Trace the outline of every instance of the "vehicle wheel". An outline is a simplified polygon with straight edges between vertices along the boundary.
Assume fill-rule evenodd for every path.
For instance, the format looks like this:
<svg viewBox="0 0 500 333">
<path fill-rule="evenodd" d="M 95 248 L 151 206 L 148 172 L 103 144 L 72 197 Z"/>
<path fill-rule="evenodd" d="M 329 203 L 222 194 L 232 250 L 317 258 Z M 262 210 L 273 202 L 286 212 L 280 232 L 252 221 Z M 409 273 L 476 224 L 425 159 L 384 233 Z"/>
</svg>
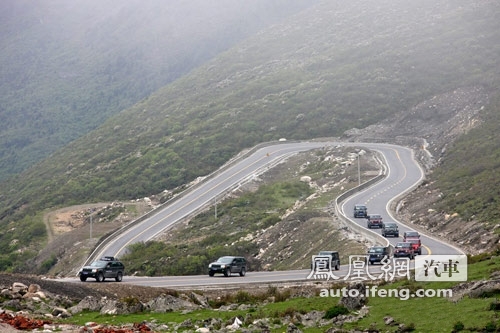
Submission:
<svg viewBox="0 0 500 333">
<path fill-rule="evenodd" d="M 209 276 L 212 277 L 214 276 L 214 272 L 213 271 L 209 271 Z"/>
<path fill-rule="evenodd" d="M 116 277 L 115 276 L 115 281 L 117 282 L 121 282 L 123 277 L 122 273 L 120 272 L 119 271 Z"/>
<path fill-rule="evenodd" d="M 335 270 L 339 270 L 339 265 L 337 265 L 339 264 L 335 265 Z"/>
<path fill-rule="evenodd" d="M 371 229 L 371 227 L 368 223 L 367 225 L 367 228 L 370 229 Z"/>
<path fill-rule="evenodd" d="M 103 273 L 98 273 L 98 275 L 96 277 L 96 281 L 99 282 L 103 282 L 105 278 L 104 277 Z"/>
<path fill-rule="evenodd" d="M 399 238 L 399 234 L 397 234 L 394 236 Z"/>
<path fill-rule="evenodd" d="M 82 275 L 80 275 L 80 281 L 85 282 L 87 279 L 87 277 Z"/>
<path fill-rule="evenodd" d="M 420 249 L 418 252 L 419 256 L 420 255 L 422 254 Z"/>
<path fill-rule="evenodd" d="M 242 268 L 239 274 L 239 275 L 243 277 L 243 275 L 244 277 L 246 273 L 246 269 L 244 268 Z"/>
<path fill-rule="evenodd" d="M 229 277 L 231 274 L 229 269 L 226 269 L 224 272 L 224 276 L 227 277 Z"/>
</svg>

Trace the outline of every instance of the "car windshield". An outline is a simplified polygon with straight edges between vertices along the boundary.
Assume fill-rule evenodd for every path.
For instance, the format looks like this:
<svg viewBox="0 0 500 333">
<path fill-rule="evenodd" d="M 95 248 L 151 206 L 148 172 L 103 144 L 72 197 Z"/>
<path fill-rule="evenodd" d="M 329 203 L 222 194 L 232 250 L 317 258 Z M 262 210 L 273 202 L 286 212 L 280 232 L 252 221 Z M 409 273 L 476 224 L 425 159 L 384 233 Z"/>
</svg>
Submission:
<svg viewBox="0 0 500 333">
<path fill-rule="evenodd" d="M 395 246 L 398 248 L 403 248 L 408 247 L 411 245 L 408 243 L 399 243 Z"/>
<path fill-rule="evenodd" d="M 406 235 L 406 237 L 419 237 L 419 236 L 418 232 L 407 232 Z"/>
<path fill-rule="evenodd" d="M 222 257 L 218 259 L 217 262 L 222 263 L 231 263 L 233 259 L 232 257 Z"/>
<path fill-rule="evenodd" d="M 103 261 L 96 261 L 94 262 L 89 266 L 94 267 L 101 268 L 105 267 L 108 263 L 109 262 Z"/>
<path fill-rule="evenodd" d="M 369 253 L 382 253 L 384 252 L 384 248 L 378 247 L 377 248 L 373 248 L 369 249 Z"/>
<path fill-rule="evenodd" d="M 409 239 L 408 242 L 415 244 L 417 244 L 421 242 L 417 239 Z"/>
<path fill-rule="evenodd" d="M 396 224 L 394 223 L 385 223 L 385 227 L 388 228 L 395 228 L 396 226 Z"/>
<path fill-rule="evenodd" d="M 380 217 L 382 216 L 373 214 L 369 216 L 371 217 L 370 218 L 374 219 L 373 218 L 379 219 L 377 218 L 382 218 Z"/>
</svg>

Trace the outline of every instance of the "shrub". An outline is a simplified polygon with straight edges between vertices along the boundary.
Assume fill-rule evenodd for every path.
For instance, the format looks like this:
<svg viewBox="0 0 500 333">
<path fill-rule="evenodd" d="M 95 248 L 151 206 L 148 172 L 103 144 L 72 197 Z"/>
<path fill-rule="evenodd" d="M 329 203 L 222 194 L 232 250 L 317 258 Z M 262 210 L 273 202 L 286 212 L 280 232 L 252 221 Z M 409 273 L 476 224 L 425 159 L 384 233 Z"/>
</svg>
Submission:
<svg viewBox="0 0 500 333">
<path fill-rule="evenodd" d="M 340 315 L 344 315 L 349 313 L 349 310 L 345 307 L 341 305 L 335 305 L 327 310 L 323 318 L 326 319 L 331 319 Z"/>
<path fill-rule="evenodd" d="M 486 332 L 495 332 L 497 330 L 497 326 L 495 322 L 491 321 L 489 322 L 485 325 L 484 330 Z"/>
<path fill-rule="evenodd" d="M 56 256 L 54 255 L 52 255 L 49 259 L 45 260 L 41 265 L 40 269 L 40 273 L 43 274 L 47 273 L 57 262 L 58 261 Z"/>
<path fill-rule="evenodd" d="M 237 303 L 245 303 L 252 302 L 253 298 L 252 297 L 248 292 L 240 290 L 235 296 L 235 299 Z"/>
<path fill-rule="evenodd" d="M 463 323 L 464 322 L 458 321 L 454 323 L 452 332 L 459 332 L 463 330 L 464 330 L 465 327 Z"/>
<path fill-rule="evenodd" d="M 123 298 L 122 297 L 121 301 L 128 306 L 132 306 L 136 305 L 140 303 L 139 299 L 133 296 L 128 296 Z"/>
<path fill-rule="evenodd" d="M 496 300 L 490 303 L 490 305 L 489 310 L 492 311 L 499 311 L 500 309 L 500 301 L 499 303 L 497 298 Z"/>
</svg>

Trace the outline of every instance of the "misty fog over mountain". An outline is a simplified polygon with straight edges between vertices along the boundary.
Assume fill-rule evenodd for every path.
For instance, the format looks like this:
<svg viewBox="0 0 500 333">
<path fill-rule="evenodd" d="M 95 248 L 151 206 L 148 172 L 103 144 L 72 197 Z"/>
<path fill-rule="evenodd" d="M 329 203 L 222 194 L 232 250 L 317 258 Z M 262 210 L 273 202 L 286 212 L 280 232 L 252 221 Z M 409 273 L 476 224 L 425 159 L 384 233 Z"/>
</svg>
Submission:
<svg viewBox="0 0 500 333">
<path fill-rule="evenodd" d="M 315 1 L 296 0 L 288 1 L 253 1 L 231 0 L 205 1 L 169 1 L 153 0 L 149 1 L 49 0 L 39 1 L 15 0 L 0 3 L 0 141 L 0 179 L 23 170 L 69 142 L 95 128 L 110 116 L 135 103 L 160 87 L 173 81 L 209 59 L 260 30 L 312 5 Z"/>
</svg>

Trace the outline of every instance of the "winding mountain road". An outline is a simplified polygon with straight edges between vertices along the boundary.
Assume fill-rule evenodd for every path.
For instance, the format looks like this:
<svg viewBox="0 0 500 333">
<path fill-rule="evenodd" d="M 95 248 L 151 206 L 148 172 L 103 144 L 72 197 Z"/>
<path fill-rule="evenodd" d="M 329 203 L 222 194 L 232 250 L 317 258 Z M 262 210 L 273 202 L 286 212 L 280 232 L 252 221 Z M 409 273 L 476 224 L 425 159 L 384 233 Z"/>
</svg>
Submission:
<svg viewBox="0 0 500 333">
<path fill-rule="evenodd" d="M 283 142 L 256 149 L 245 157 L 235 161 L 198 184 L 154 214 L 133 226 L 122 230 L 109 237 L 99 251 L 93 253 L 92 258 L 98 258 L 106 255 L 119 256 L 125 253 L 128 245 L 138 242 L 146 242 L 169 228 L 178 221 L 189 216 L 212 204 L 227 191 L 236 188 L 248 180 L 262 173 L 287 157 L 303 151 L 331 146 L 355 146 L 377 151 L 383 156 L 386 167 L 385 178 L 372 186 L 351 196 L 341 203 L 341 212 L 352 222 L 365 226 L 365 219 L 352 219 L 353 206 L 357 203 L 366 203 L 371 213 L 380 213 L 386 221 L 396 221 L 389 210 L 390 203 L 399 197 L 412 190 L 420 183 L 424 176 L 423 171 L 415 160 L 410 149 L 395 145 L 376 143 L 344 142 Z M 193 287 L 202 285 L 211 286 L 250 283 L 268 283 L 282 281 L 299 281 L 306 280 L 310 270 L 302 270 L 267 272 L 248 272 L 246 277 L 222 278 L 216 277 L 210 278 L 206 275 L 199 276 L 139 277 L 125 276 L 124 283 L 160 287 Z M 422 235 L 424 247 L 423 257 L 427 254 L 462 254 L 460 250 L 428 235 Z M 342 275 L 347 273 L 348 265 L 343 265 L 338 273 Z M 401 233 L 411 228 L 399 223 Z M 369 230 L 368 232 L 380 233 L 380 230 Z M 390 239 L 393 245 L 398 239 Z"/>
</svg>

